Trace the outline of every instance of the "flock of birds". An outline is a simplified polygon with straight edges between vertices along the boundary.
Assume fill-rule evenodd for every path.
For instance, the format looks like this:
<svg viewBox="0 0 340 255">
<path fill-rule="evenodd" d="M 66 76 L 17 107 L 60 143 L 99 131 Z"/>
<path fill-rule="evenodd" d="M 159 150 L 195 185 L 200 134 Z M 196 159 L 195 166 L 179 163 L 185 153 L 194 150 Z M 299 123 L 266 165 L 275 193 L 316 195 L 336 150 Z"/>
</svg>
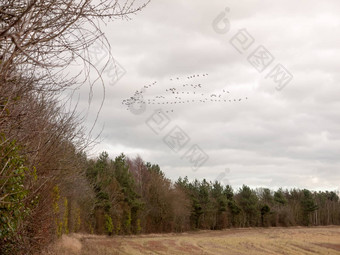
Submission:
<svg viewBox="0 0 340 255">
<path fill-rule="evenodd" d="M 170 83 L 176 82 L 185 80 L 185 83 L 173 85 L 164 89 L 161 95 L 152 96 L 147 97 L 146 92 L 154 87 L 159 86 L 157 81 L 145 86 L 140 90 L 137 90 L 132 97 L 123 100 L 122 104 L 126 106 L 128 111 L 132 107 L 139 106 L 143 104 L 153 105 L 168 106 L 172 106 L 171 109 L 165 110 L 166 113 L 174 112 L 173 106 L 177 105 L 181 105 L 197 103 L 201 104 L 212 103 L 222 103 L 241 102 L 242 100 L 246 100 L 249 98 L 245 97 L 244 99 L 240 98 L 231 98 L 230 92 L 224 89 L 219 93 L 204 93 L 203 89 L 204 87 L 202 83 L 197 83 L 191 80 L 201 77 L 208 77 L 209 74 L 197 74 L 189 76 L 182 78 L 178 77 L 169 79 Z"/>
</svg>

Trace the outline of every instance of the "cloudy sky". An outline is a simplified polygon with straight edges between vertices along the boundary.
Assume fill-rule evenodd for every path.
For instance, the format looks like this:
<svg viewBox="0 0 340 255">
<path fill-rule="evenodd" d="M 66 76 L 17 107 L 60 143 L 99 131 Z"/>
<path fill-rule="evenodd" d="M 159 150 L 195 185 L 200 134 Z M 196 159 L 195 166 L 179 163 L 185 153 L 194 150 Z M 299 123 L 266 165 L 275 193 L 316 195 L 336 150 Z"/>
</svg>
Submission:
<svg viewBox="0 0 340 255">
<path fill-rule="evenodd" d="M 217 0 L 206 1 L 196 0 L 155 0 L 130 20 L 116 20 L 101 26 L 111 45 L 111 54 L 126 72 L 117 83 L 111 84 L 110 75 L 111 70 L 103 75 L 106 84 L 105 99 L 94 133 L 103 128 L 100 144 L 93 150 L 93 154 L 106 150 L 112 158 L 123 152 L 132 157 L 138 154 L 146 161 L 159 164 L 168 177 L 175 180 L 180 176 L 200 179 L 217 180 L 235 187 L 246 184 L 252 187 L 290 187 L 339 190 L 340 182 L 340 32 L 340 2 L 336 0 L 330 1 L 302 0 L 298 1 L 240 0 L 231 1 Z M 103 96 L 102 86 L 96 86 L 86 125 L 91 126 Z M 127 105 L 121 104 L 123 100 L 134 96 L 136 91 L 142 91 L 139 101 L 127 110 Z M 88 91 L 82 89 L 82 96 L 87 95 Z"/>
</svg>

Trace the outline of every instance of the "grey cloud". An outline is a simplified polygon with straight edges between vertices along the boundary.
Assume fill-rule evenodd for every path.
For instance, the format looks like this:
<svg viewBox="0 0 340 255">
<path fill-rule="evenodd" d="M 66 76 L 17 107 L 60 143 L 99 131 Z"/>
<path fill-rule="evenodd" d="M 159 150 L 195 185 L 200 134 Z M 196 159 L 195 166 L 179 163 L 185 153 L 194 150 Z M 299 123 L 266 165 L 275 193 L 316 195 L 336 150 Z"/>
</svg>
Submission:
<svg viewBox="0 0 340 255">
<path fill-rule="evenodd" d="M 147 161 L 158 163 L 170 178 L 188 175 L 190 179 L 205 178 L 213 181 L 227 168 L 232 169 L 224 178 L 237 188 L 244 183 L 254 187 L 262 186 L 273 187 L 306 187 L 314 189 L 338 189 L 340 160 L 338 156 L 340 151 L 339 85 L 339 36 L 336 32 L 340 24 L 339 12 L 340 4 L 336 1 L 239 1 L 174 1 L 155 1 L 130 21 L 116 21 L 108 24 L 104 29 L 112 47 L 112 53 L 119 63 L 123 65 L 127 72 L 118 83 L 105 89 L 105 102 L 98 121 L 97 133 L 104 124 L 101 142 L 94 151 L 108 150 L 112 157 L 123 151 L 131 157 L 139 154 Z M 207 95 L 220 92 L 224 89 L 230 91 L 228 99 L 242 98 L 241 102 L 200 104 L 196 103 L 173 107 L 174 112 L 169 115 L 172 120 L 168 128 L 158 135 L 154 134 L 144 122 L 159 105 L 148 105 L 142 114 L 134 115 L 121 104 L 122 100 L 132 96 L 145 85 L 158 81 L 157 87 L 144 91 L 145 98 L 152 98 L 156 95 L 170 96 L 165 91 L 169 86 L 180 87 L 187 76 L 199 73 L 209 73 L 209 78 L 196 80 L 204 85 L 202 92 Z M 179 153 L 173 153 L 161 140 L 175 124 L 184 129 L 191 139 L 190 144 Z M 261 43 L 275 56 L 275 60 L 263 73 L 259 73 L 247 62 L 247 56 Z M 275 90 L 275 84 L 264 76 L 278 63 L 282 63 L 295 75 L 291 83 L 280 92 Z M 209 156 L 207 163 L 196 171 L 192 171 L 190 164 L 180 157 L 192 144 L 198 144 Z M 245 54 L 239 54 L 229 43 L 230 38 L 241 28 L 246 28 L 256 40 Z M 231 8 L 227 16 L 230 20 L 231 28 L 229 32 L 221 35 L 214 32 L 211 21 L 227 7 Z M 99 82 L 94 90 L 94 95 L 86 125 L 91 126 L 104 94 Z M 87 88 L 79 90 L 81 96 L 79 109 L 83 110 L 87 105 Z M 173 84 L 168 80 L 173 77 L 185 78 Z M 173 109 L 166 105 L 163 110 Z"/>
</svg>

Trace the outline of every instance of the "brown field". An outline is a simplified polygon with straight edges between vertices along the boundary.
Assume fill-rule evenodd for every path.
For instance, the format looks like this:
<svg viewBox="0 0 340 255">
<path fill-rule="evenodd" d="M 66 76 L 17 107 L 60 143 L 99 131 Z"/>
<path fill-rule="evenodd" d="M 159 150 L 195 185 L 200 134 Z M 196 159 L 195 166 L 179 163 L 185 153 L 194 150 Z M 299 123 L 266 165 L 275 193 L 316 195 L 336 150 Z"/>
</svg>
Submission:
<svg viewBox="0 0 340 255">
<path fill-rule="evenodd" d="M 76 234 L 65 236 L 55 244 L 49 248 L 49 252 L 44 252 L 44 254 L 56 254 L 113 255 L 118 255 L 159 254 L 189 255 L 198 254 L 256 254 L 292 254 L 296 255 L 301 254 L 340 254 L 340 227 L 322 227 L 308 228 L 296 227 L 294 228 L 265 228 L 243 229 L 230 229 L 219 231 L 203 231 L 178 234 L 158 234 L 118 237 L 111 237 Z"/>
</svg>

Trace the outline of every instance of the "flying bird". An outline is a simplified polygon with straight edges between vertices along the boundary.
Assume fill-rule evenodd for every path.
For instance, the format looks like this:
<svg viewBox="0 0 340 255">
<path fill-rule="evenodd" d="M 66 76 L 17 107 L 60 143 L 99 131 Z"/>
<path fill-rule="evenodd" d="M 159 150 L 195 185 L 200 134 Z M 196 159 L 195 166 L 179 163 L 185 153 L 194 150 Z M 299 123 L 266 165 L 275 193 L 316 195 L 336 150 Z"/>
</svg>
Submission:
<svg viewBox="0 0 340 255">
<path fill-rule="evenodd" d="M 236 102 L 241 102 L 242 98 L 230 98 L 224 93 L 230 94 L 230 92 L 224 89 L 223 89 L 221 94 L 217 93 L 208 93 L 204 91 L 205 85 L 207 84 L 201 83 L 191 84 L 185 83 L 175 85 L 177 86 L 167 87 L 168 86 L 163 87 L 163 93 L 153 93 L 152 92 L 150 96 L 148 92 L 158 81 L 154 81 L 151 85 L 144 85 L 142 91 L 136 91 L 133 96 L 126 99 L 122 100 L 122 104 L 127 106 L 127 110 L 132 104 L 142 104 L 142 103 L 162 105 L 189 104 L 194 104 L 201 103 L 205 104 L 209 103 L 225 103 L 233 101 Z M 203 74 L 196 74 L 190 75 L 185 78 L 190 79 L 201 77 L 205 77 L 209 75 L 207 72 Z M 181 80 L 180 76 L 175 78 L 169 78 L 170 81 L 177 80 Z M 166 110 L 167 113 L 175 111 L 172 109 L 170 110 Z M 182 94 L 183 99 L 177 95 Z M 161 84 L 157 87 L 159 88 L 163 85 Z M 196 91 L 199 89 L 200 90 L 197 94 Z M 249 99 L 245 96 L 245 100 Z M 210 101 L 207 99 L 210 98 Z"/>
</svg>

